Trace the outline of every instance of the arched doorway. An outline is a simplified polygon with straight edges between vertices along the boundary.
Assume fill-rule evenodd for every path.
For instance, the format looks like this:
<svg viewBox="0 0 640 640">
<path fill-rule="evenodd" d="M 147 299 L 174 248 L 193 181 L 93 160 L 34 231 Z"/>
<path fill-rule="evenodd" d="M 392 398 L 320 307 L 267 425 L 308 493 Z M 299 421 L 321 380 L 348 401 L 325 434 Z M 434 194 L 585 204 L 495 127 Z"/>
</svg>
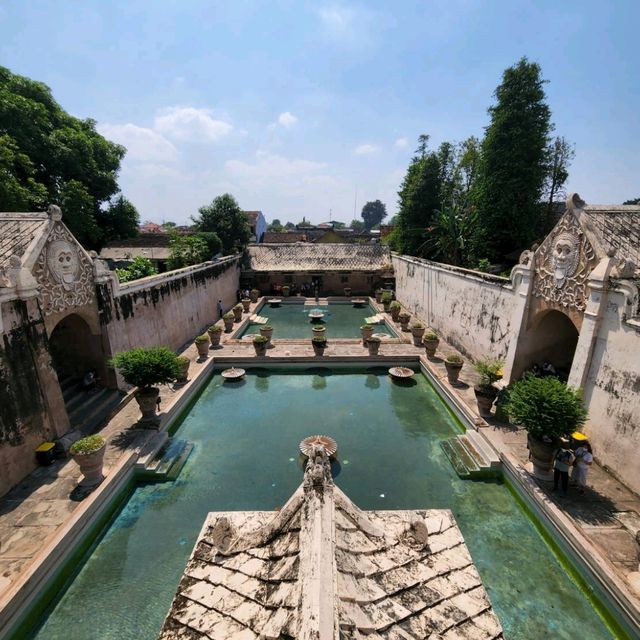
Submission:
<svg viewBox="0 0 640 640">
<path fill-rule="evenodd" d="M 49 346 L 54 366 L 61 382 L 67 379 L 79 379 L 88 371 L 92 369 L 100 372 L 104 367 L 104 360 L 99 336 L 94 336 L 85 320 L 77 314 L 71 314 L 62 319 L 54 328 L 49 339 Z"/>
<path fill-rule="evenodd" d="M 512 378 L 516 378 L 536 366 L 542 368 L 545 363 L 550 364 L 561 379 L 567 380 L 571 369 L 579 335 L 577 328 L 568 316 L 558 310 L 545 310 L 538 314 L 519 347 Z"/>
</svg>

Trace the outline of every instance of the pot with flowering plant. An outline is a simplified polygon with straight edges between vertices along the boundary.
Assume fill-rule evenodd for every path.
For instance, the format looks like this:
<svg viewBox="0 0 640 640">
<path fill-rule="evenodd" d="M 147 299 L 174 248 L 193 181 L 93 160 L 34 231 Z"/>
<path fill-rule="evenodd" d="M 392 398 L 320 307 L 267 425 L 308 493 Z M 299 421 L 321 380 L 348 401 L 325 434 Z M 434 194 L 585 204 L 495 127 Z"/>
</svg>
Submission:
<svg viewBox="0 0 640 640">
<path fill-rule="evenodd" d="M 491 417 L 491 409 L 499 391 L 493 384 L 503 377 L 503 371 L 504 361 L 497 359 L 484 359 L 476 362 L 474 366 L 476 371 L 480 377 L 479 381 L 474 387 L 479 413 L 482 417 Z"/>
</svg>

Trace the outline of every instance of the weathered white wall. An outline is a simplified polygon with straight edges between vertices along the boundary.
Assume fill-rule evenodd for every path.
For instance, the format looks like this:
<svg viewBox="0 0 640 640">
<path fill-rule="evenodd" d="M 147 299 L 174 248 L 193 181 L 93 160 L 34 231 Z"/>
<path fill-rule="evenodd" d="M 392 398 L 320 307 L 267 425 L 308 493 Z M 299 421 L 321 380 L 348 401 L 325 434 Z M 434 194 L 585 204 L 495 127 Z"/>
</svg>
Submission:
<svg viewBox="0 0 640 640">
<path fill-rule="evenodd" d="M 589 412 L 589 423 L 584 427 L 594 448 L 594 455 L 600 463 L 607 466 L 624 482 L 635 491 L 640 492 L 640 381 L 640 323 L 638 319 L 626 321 L 624 317 L 626 306 L 624 293 L 610 292 L 605 316 L 599 329 L 584 390 L 585 402 Z"/>
<path fill-rule="evenodd" d="M 392 255 L 396 281 L 396 297 L 406 308 L 458 349 L 476 359 L 486 357 L 505 358 L 514 329 L 511 325 L 512 315 L 516 306 L 516 297 L 510 280 L 481 273 L 420 260 L 406 256 Z"/>
<path fill-rule="evenodd" d="M 99 304 L 102 324 L 105 328 L 108 352 L 112 354 L 135 347 L 164 346 L 176 350 L 218 319 L 217 303 L 220 298 L 226 311 L 235 304 L 240 274 L 237 257 L 231 257 L 216 263 L 206 263 L 153 276 L 115 287 L 115 291 L 112 283 L 100 286 Z M 220 273 L 221 266 L 229 266 Z"/>
</svg>

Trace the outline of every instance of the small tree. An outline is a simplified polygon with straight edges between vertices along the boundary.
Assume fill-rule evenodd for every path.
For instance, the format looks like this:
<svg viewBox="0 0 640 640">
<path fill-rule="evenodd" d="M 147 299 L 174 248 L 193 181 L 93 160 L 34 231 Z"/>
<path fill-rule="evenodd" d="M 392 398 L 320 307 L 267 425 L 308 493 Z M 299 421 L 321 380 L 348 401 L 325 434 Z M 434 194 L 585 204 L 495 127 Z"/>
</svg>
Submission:
<svg viewBox="0 0 640 640">
<path fill-rule="evenodd" d="M 170 269 L 176 269 L 202 263 L 210 257 L 207 244 L 201 236 L 197 235 L 182 235 L 173 233 L 170 242 L 170 256 L 168 261 Z"/>
<path fill-rule="evenodd" d="M 180 374 L 180 365 L 174 352 L 165 347 L 152 347 L 148 348 L 138 348 L 116 354 L 109 364 L 118 369 L 127 383 L 139 387 L 142 392 L 155 385 L 168 383 L 178 378 Z"/>
<path fill-rule="evenodd" d="M 574 147 L 563 137 L 556 137 L 548 147 L 548 172 L 546 177 L 544 189 L 546 202 L 547 202 L 545 227 L 541 231 L 546 234 L 552 227 L 554 222 L 553 217 L 553 204 L 555 200 L 566 198 L 566 192 L 564 188 L 565 183 L 569 175 L 568 171 L 571 161 L 575 155 Z"/>
<path fill-rule="evenodd" d="M 134 205 L 126 198 L 121 194 L 112 200 L 104 211 L 100 211 L 97 217 L 98 224 L 102 228 L 104 237 L 114 239 L 126 239 L 138 236 L 139 215 Z"/>
<path fill-rule="evenodd" d="M 360 232 L 365 230 L 365 223 L 361 220 L 355 219 L 354 218 L 349 225 L 350 228 L 357 232 Z"/>
<path fill-rule="evenodd" d="M 157 274 L 157 270 L 150 260 L 142 256 L 136 256 L 126 268 L 116 269 L 118 280 L 123 283 L 135 280 Z"/>
<path fill-rule="evenodd" d="M 200 208 L 198 217 L 192 218 L 197 230 L 207 232 L 216 232 L 222 243 L 222 248 L 225 253 L 232 253 L 243 250 L 247 244 L 251 234 L 246 215 L 241 210 L 235 198 L 229 194 L 225 194 L 214 199 L 211 204 Z"/>
<path fill-rule="evenodd" d="M 367 230 L 371 230 L 376 225 L 381 223 L 383 219 L 387 216 L 386 207 L 379 199 L 374 201 L 370 201 L 365 204 L 362 210 L 361 215 L 364 221 L 364 225 Z"/>
</svg>

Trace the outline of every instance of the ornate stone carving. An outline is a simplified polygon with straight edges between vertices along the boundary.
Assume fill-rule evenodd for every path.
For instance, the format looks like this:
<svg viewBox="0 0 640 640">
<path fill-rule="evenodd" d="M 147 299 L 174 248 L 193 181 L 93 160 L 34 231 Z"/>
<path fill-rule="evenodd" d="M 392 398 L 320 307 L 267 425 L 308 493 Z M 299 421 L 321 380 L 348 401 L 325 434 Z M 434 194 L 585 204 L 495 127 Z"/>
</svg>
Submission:
<svg viewBox="0 0 640 640">
<path fill-rule="evenodd" d="M 40 287 L 44 316 L 63 311 L 67 308 L 84 306 L 92 302 L 95 296 L 93 281 L 93 267 L 90 261 L 80 249 L 68 231 L 60 224 L 56 224 L 50 234 L 46 245 L 39 257 L 34 268 L 34 274 Z"/>
<path fill-rule="evenodd" d="M 323 445 L 319 444 L 313 444 L 308 453 L 309 457 L 304 477 L 304 486 L 306 490 L 313 488 L 322 491 L 326 487 L 332 485 L 331 471 L 329 458 Z"/>
<path fill-rule="evenodd" d="M 572 308 L 580 311 L 584 310 L 586 303 L 586 282 L 595 262 L 595 254 L 593 248 L 588 241 L 573 214 L 568 212 L 561 220 L 554 235 L 547 237 L 536 253 L 536 264 L 534 286 L 535 295 L 564 308 Z"/>
</svg>

